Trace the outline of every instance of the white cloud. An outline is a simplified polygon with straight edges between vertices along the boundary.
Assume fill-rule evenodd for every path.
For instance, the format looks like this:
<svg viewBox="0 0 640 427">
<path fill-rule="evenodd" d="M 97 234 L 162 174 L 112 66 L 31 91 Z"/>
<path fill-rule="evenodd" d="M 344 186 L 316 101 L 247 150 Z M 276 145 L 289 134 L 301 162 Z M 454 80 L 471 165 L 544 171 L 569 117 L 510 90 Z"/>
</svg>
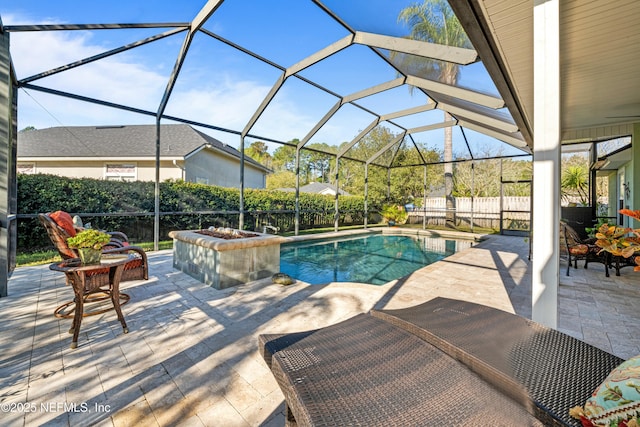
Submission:
<svg viewBox="0 0 640 427">
<path fill-rule="evenodd" d="M 169 79 L 169 73 L 176 59 L 171 52 L 160 57 L 138 56 L 135 49 L 130 52 L 113 56 L 34 81 L 33 84 L 155 112 L 158 108 Z M 236 80 L 232 70 L 224 70 L 217 74 L 208 70 L 200 70 L 198 81 L 180 79 L 173 91 L 165 113 L 170 115 L 237 131 L 243 130 L 271 88 L 271 83 L 248 80 Z M 11 33 L 11 52 L 18 78 L 24 78 L 104 52 L 112 48 L 104 46 L 97 35 L 84 31 L 54 32 Z M 46 94 L 33 90 L 19 92 L 19 129 L 29 126 L 36 127 L 152 123 L 154 118 Z M 295 138 L 303 138 L 325 112 L 313 112 L 314 105 L 296 105 L 286 91 L 279 94 L 250 132 L 268 138 L 285 141 Z M 327 142 L 348 140 L 355 135 L 339 135 L 340 129 L 327 126 L 322 132 L 328 137 Z M 229 134 L 223 141 L 236 145 L 237 136 Z M 6 23 L 16 24 L 18 20 L 4 17 Z M 274 149 L 278 144 L 270 144 Z"/>
</svg>

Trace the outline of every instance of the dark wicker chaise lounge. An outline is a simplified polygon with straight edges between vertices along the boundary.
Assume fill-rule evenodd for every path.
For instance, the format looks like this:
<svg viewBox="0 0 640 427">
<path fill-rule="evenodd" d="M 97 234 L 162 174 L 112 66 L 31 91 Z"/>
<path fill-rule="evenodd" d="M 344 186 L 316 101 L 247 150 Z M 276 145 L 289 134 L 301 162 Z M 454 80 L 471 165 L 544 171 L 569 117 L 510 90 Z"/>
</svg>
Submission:
<svg viewBox="0 0 640 427">
<path fill-rule="evenodd" d="M 485 306 L 446 298 L 437 298 L 419 306 L 398 310 L 373 311 L 319 330 L 282 335 L 260 335 L 260 346 L 264 359 L 272 371 L 285 396 L 288 425 L 330 426 L 353 425 L 379 426 L 400 425 L 490 425 L 494 426 L 533 425 L 580 426 L 579 422 L 569 416 L 569 408 L 584 403 L 598 385 L 622 359 L 569 336 L 518 316 Z"/>
</svg>

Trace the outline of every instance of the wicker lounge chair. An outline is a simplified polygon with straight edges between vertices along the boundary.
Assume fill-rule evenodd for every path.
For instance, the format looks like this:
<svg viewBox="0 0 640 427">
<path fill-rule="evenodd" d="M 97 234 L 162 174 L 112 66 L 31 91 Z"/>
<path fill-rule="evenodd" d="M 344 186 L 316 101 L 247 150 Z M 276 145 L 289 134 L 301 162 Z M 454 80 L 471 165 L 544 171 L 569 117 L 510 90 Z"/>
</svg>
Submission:
<svg viewBox="0 0 640 427">
<path fill-rule="evenodd" d="M 579 422 L 569 416 L 569 408 L 584 403 L 598 385 L 622 359 L 561 333 L 515 315 L 472 303 L 442 298 L 437 298 L 422 305 L 402 310 L 372 311 L 371 315 L 361 314 L 338 324 L 314 331 L 282 335 L 263 335 L 259 337 L 262 354 L 283 392 L 289 425 L 455 425 L 539 425 L 580 426 Z"/>
</svg>

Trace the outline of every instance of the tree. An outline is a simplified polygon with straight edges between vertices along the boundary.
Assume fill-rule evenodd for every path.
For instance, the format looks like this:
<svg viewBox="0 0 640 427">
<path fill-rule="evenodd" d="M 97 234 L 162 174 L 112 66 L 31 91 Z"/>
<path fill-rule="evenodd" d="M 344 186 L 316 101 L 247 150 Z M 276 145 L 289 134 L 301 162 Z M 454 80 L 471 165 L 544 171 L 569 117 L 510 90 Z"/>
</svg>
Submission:
<svg viewBox="0 0 640 427">
<path fill-rule="evenodd" d="M 368 196 L 372 206 L 381 206 L 385 203 L 405 204 L 411 201 L 421 201 L 424 192 L 423 183 L 424 166 L 413 166 L 423 164 L 423 159 L 428 162 L 436 162 L 439 158 L 439 154 L 419 144 L 416 146 L 407 139 L 403 142 L 399 141 L 397 145 L 386 151 L 371 164 L 368 169 Z M 383 126 L 378 126 L 372 130 L 347 153 L 349 157 L 366 161 L 399 136 Z M 339 171 L 340 175 L 340 187 L 352 194 L 364 194 L 364 164 L 341 158 Z M 441 175 L 436 176 L 434 167 L 427 167 L 427 180 L 429 186 L 441 186 Z M 386 167 L 391 167 L 389 175 Z M 389 189 L 388 183 L 389 179 L 391 184 Z"/>
<path fill-rule="evenodd" d="M 588 169 L 580 165 L 575 165 L 573 166 L 569 166 L 563 171 L 561 180 L 562 198 L 567 199 L 574 197 L 578 197 L 582 205 L 588 205 L 589 197 L 588 191 L 589 183 Z"/>
<path fill-rule="evenodd" d="M 37 130 L 34 126 L 28 126 L 19 131 L 19 132 L 23 133 L 21 132 L 26 132 L 30 131 Z"/>
<path fill-rule="evenodd" d="M 264 165 L 268 167 L 272 167 L 272 156 L 268 152 L 268 148 L 267 144 L 261 141 L 255 141 L 249 145 L 245 150 L 245 154 L 255 160 Z"/>
<path fill-rule="evenodd" d="M 285 188 L 295 188 L 296 182 L 295 177 L 295 173 L 285 170 L 272 173 L 267 176 L 266 184 L 266 188 L 270 190 Z"/>
<path fill-rule="evenodd" d="M 275 150 L 273 156 L 273 161 L 272 165 L 275 171 L 287 170 L 295 173 L 295 158 L 296 148 L 291 146 L 286 145 L 282 145 Z"/>
<path fill-rule="evenodd" d="M 329 182 L 330 178 L 329 173 L 332 167 L 335 163 L 335 156 L 330 154 L 326 154 L 316 151 L 306 151 L 305 159 L 308 163 L 309 181 L 324 182 Z M 328 153 L 336 153 L 336 148 L 325 143 L 314 143 L 304 146 L 312 149 L 322 151 Z"/>
<path fill-rule="evenodd" d="M 456 47 L 471 48 L 471 43 L 458 20 L 446 0 L 424 0 L 423 4 L 415 3 L 401 11 L 398 17 L 398 21 L 409 25 L 411 29 L 408 38 L 425 41 L 432 43 Z M 404 63 L 409 63 L 410 69 L 418 73 L 418 76 L 434 79 L 446 84 L 455 86 L 459 77 L 460 69 L 457 64 L 442 61 L 418 59 L 408 56 Z M 447 224 L 452 225 L 455 221 L 455 200 L 453 196 L 453 176 L 452 129 L 447 127 L 444 134 L 444 162 L 445 194 L 447 201 Z M 445 111 L 444 121 L 450 120 L 450 115 Z"/>
</svg>

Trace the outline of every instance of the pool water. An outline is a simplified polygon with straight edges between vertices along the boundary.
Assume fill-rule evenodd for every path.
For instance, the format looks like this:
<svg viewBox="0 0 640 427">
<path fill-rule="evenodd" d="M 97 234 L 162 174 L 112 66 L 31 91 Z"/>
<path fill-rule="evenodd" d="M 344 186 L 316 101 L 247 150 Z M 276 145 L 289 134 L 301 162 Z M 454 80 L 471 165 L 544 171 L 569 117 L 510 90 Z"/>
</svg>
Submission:
<svg viewBox="0 0 640 427">
<path fill-rule="evenodd" d="M 472 241 L 456 240 L 418 236 L 376 235 L 359 236 L 334 240 L 310 241 L 281 245 L 280 271 L 296 279 L 312 284 L 323 284 L 331 282 L 357 282 L 380 285 L 405 276 L 425 266 L 440 260 L 460 250 L 472 246 Z"/>
</svg>

